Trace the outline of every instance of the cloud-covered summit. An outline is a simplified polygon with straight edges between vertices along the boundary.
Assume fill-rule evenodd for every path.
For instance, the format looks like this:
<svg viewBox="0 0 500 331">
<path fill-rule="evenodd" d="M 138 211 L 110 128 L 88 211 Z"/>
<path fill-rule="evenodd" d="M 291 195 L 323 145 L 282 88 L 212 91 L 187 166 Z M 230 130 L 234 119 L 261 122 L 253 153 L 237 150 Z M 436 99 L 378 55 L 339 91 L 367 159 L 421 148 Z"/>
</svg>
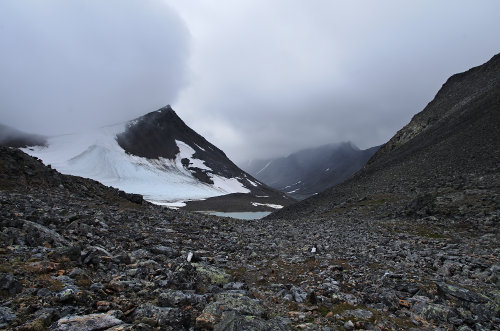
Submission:
<svg viewBox="0 0 500 331">
<path fill-rule="evenodd" d="M 498 41 L 500 2 L 496 0 L 468 1 L 464 0 L 380 1 L 356 0 L 349 1 L 255 0 L 105 0 L 2 0 L 0 8 L 0 122 L 27 132 L 46 134 L 69 132 L 82 127 L 106 125 L 129 120 L 170 103 L 188 125 L 226 152 L 235 161 L 283 156 L 300 149 L 350 140 L 362 149 L 384 143 L 426 105 L 449 76 L 485 62 L 498 52 Z"/>
<path fill-rule="evenodd" d="M 86 127 L 109 124 L 133 118 L 176 100 L 180 89 L 187 84 L 187 61 L 189 57 L 189 33 L 183 21 L 174 10 L 162 1 L 150 0 L 139 1 L 131 0 L 45 0 L 6 0 L 0 2 L 0 74 L 0 122 L 28 131 L 47 134 L 69 132 Z"/>
</svg>

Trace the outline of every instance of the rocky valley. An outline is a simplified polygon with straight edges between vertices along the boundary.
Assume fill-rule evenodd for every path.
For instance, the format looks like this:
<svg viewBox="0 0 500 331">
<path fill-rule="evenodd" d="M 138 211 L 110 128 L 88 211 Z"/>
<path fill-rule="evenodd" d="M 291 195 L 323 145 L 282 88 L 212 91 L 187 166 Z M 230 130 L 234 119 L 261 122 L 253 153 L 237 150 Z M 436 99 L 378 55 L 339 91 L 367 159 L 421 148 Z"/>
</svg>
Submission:
<svg viewBox="0 0 500 331">
<path fill-rule="evenodd" d="M 450 78 L 432 102 L 373 156 L 366 166 L 344 183 L 260 220 L 245 221 L 174 210 L 151 204 L 140 195 L 127 193 L 86 178 L 64 175 L 17 149 L 2 147 L 0 153 L 0 328 L 10 330 L 349 330 L 495 330 L 500 326 L 500 301 L 499 162 L 500 59 L 498 55 L 484 65 Z"/>
</svg>

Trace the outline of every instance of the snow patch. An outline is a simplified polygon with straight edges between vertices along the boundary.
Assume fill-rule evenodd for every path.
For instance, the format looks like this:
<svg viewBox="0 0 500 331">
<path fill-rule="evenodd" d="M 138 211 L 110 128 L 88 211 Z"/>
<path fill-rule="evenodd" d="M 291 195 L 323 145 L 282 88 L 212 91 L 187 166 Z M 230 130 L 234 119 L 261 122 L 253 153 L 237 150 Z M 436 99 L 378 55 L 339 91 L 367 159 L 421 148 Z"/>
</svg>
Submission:
<svg viewBox="0 0 500 331">
<path fill-rule="evenodd" d="M 189 159 L 190 165 L 190 167 L 195 167 L 203 170 L 207 170 L 212 171 L 212 169 L 205 165 L 204 161 L 193 157 L 196 151 L 190 146 L 182 141 L 176 140 L 175 141 L 179 149 L 179 153 L 177 154 L 176 159 L 180 161 L 185 158 Z"/>
<path fill-rule="evenodd" d="M 259 183 L 249 180 L 251 179 L 246 178 L 246 179 L 249 183 L 255 187 L 258 187 L 259 185 Z"/>
<path fill-rule="evenodd" d="M 157 205 L 164 206 L 165 206 L 171 209 L 178 209 L 187 205 L 186 204 L 184 201 L 174 201 L 170 202 L 166 201 L 159 201 L 151 200 L 150 202 Z"/>
<path fill-rule="evenodd" d="M 196 144 L 194 145 L 196 146 L 201 150 L 205 152 L 206 150 L 200 146 Z"/>
<path fill-rule="evenodd" d="M 255 206 L 265 206 L 276 209 L 280 209 L 284 207 L 281 205 L 273 204 L 259 203 L 255 202 L 251 202 L 252 205 Z"/>
<path fill-rule="evenodd" d="M 244 187 L 242 183 L 240 182 L 235 178 L 226 178 L 218 175 L 210 174 L 209 175 L 214 183 L 213 186 L 227 192 L 236 193 L 250 193 L 250 190 Z"/>
</svg>

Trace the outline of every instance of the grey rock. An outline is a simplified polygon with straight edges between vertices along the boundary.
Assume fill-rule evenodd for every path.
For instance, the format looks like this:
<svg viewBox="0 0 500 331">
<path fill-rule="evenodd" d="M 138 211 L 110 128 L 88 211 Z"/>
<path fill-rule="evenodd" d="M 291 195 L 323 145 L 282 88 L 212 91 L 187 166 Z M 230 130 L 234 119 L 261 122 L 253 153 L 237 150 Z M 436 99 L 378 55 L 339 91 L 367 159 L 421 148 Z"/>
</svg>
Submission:
<svg viewBox="0 0 500 331">
<path fill-rule="evenodd" d="M 488 301 L 488 298 L 480 294 L 474 292 L 470 290 L 456 286 L 444 283 L 437 283 L 437 286 L 440 293 L 449 298 L 453 298 L 475 303 L 484 303 Z"/>
<path fill-rule="evenodd" d="M 0 307 L 0 327 L 6 327 L 11 322 L 16 319 L 16 315 L 10 308 L 6 307 Z"/>
<path fill-rule="evenodd" d="M 158 297 L 158 303 L 160 307 L 175 307 L 187 305 L 198 305 L 206 302 L 206 296 L 193 293 L 186 293 L 181 291 L 171 290 L 164 292 L 160 293 Z"/>
<path fill-rule="evenodd" d="M 28 245 L 33 246 L 40 246 L 46 243 L 52 245 L 61 247 L 64 246 L 70 246 L 72 245 L 57 232 L 42 225 L 34 222 L 28 221 L 24 221 L 23 227 L 27 234 L 26 239 Z"/>
<path fill-rule="evenodd" d="M 346 330 L 350 330 L 354 329 L 354 323 L 350 320 L 346 322 L 345 322 L 343 326 Z"/>
<path fill-rule="evenodd" d="M 364 320 L 368 320 L 373 317 L 373 313 L 371 311 L 360 309 L 356 309 L 354 310 L 348 310 L 342 313 L 342 316 L 349 317 L 353 317 L 357 319 Z"/>
<path fill-rule="evenodd" d="M 22 286 L 20 282 L 16 280 L 13 274 L 11 273 L 7 273 L 9 274 L 0 274 L 0 293 L 7 295 L 13 295 L 22 291 Z"/>
<path fill-rule="evenodd" d="M 115 317 L 110 313 L 106 314 L 75 315 L 66 316 L 60 319 L 56 322 L 52 329 L 52 330 L 57 331 L 93 331 L 102 330 L 113 327 L 124 323 Z"/>
<path fill-rule="evenodd" d="M 160 245 L 156 245 L 151 247 L 150 250 L 152 253 L 160 255 L 164 255 L 165 257 L 172 258 L 178 257 L 180 255 L 178 251 L 175 249 L 174 248 Z"/>
<path fill-rule="evenodd" d="M 252 299 L 244 295 L 236 293 L 229 293 L 225 292 L 215 295 L 215 301 L 207 305 L 203 311 L 205 313 L 216 316 L 221 316 L 223 311 L 234 311 L 241 315 L 259 316 L 263 316 L 265 314 L 265 310 L 257 299 Z"/>
<path fill-rule="evenodd" d="M 214 326 L 214 331 L 235 331 L 246 330 L 250 331 L 269 330 L 288 330 L 289 328 L 283 323 L 279 320 L 275 319 L 269 320 L 267 321 L 260 317 L 244 315 L 240 315 L 234 311 L 230 311 L 222 314 L 221 321 Z"/>
<path fill-rule="evenodd" d="M 412 307 L 412 312 L 417 314 L 429 321 L 432 320 L 442 322 L 446 322 L 448 319 L 448 317 L 451 313 L 451 309 L 445 305 L 430 303 L 426 303 L 422 302 Z"/>
<path fill-rule="evenodd" d="M 83 263 L 86 264 L 92 264 L 96 265 L 103 261 L 103 259 L 107 260 L 112 262 L 113 258 L 112 254 L 105 249 L 101 247 L 95 246 L 91 246 L 86 248 L 86 251 L 84 255 Z"/>
<path fill-rule="evenodd" d="M 140 322 L 144 322 L 150 326 L 163 328 L 168 326 L 182 328 L 187 325 L 189 320 L 189 316 L 185 314 L 182 310 L 176 308 L 172 308 L 160 307 L 156 306 L 151 303 L 145 303 L 140 306 L 134 311 L 134 315 L 135 321 Z"/>
<path fill-rule="evenodd" d="M 41 289 L 37 291 L 37 295 L 41 297 L 48 297 L 52 296 L 53 292 L 46 288 L 41 288 Z"/>
<path fill-rule="evenodd" d="M 293 286 L 291 290 L 292 295 L 295 301 L 299 303 L 302 303 L 306 301 L 308 293 L 301 288 L 299 287 Z"/>
<path fill-rule="evenodd" d="M 57 248 L 55 251 L 55 255 L 59 256 L 60 257 L 66 257 L 73 261 L 79 261 L 81 256 L 81 247 L 77 245 L 70 245 L 72 246 L 68 246 Z"/>
<path fill-rule="evenodd" d="M 76 297 L 75 296 L 76 291 L 71 288 L 66 288 L 60 291 L 61 292 L 56 293 L 56 299 L 60 302 L 64 303 L 72 300 Z"/>
</svg>

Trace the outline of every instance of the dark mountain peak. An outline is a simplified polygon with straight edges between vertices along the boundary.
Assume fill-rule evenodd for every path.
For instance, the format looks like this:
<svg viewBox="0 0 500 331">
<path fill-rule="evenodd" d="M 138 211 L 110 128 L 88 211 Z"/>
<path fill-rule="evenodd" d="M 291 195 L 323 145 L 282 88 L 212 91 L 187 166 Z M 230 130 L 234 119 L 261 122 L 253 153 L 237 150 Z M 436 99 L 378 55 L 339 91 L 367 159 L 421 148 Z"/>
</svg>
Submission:
<svg viewBox="0 0 500 331">
<path fill-rule="evenodd" d="M 175 115 L 175 112 L 171 106 L 172 105 L 168 104 L 167 105 L 157 110 L 156 112 L 161 113 L 174 113 Z"/>
<path fill-rule="evenodd" d="M 167 105 L 161 108 L 156 111 L 150 113 L 145 116 L 152 114 L 156 115 L 157 118 L 177 120 L 183 121 L 180 118 L 170 105 Z"/>
<path fill-rule="evenodd" d="M 182 126 L 186 126 L 182 120 L 173 109 L 169 104 L 159 109 L 146 114 L 133 120 L 128 123 L 128 127 L 134 126 L 140 123 L 147 126 L 165 126 L 163 125 L 171 126 L 175 125 Z"/>
<path fill-rule="evenodd" d="M 255 196 L 267 196 L 272 201 L 287 204 L 292 200 L 280 193 L 260 183 L 256 179 L 242 171 L 226 156 L 224 152 L 212 144 L 188 126 L 182 120 L 168 104 L 167 106 L 133 120 L 128 123 L 125 131 L 117 135 L 116 139 L 119 145 L 129 154 L 150 159 L 166 158 L 173 160 L 179 157 L 181 142 L 194 150 L 191 156 L 182 156 L 181 162 L 184 168 L 192 173 L 194 177 L 200 181 L 210 185 L 215 184 L 213 180 L 220 180 L 220 177 L 237 180 Z M 190 158 L 202 161 L 203 167 L 197 166 L 191 162 Z"/>
<path fill-rule="evenodd" d="M 191 146 L 195 140 L 199 144 L 208 144 L 208 142 L 185 124 L 172 108 L 170 105 L 164 107 L 128 122 L 126 130 L 117 136 L 117 142 L 127 153 L 152 159 L 162 157 L 170 159 L 174 159 L 179 150 L 175 140 L 183 141 Z"/>
</svg>

